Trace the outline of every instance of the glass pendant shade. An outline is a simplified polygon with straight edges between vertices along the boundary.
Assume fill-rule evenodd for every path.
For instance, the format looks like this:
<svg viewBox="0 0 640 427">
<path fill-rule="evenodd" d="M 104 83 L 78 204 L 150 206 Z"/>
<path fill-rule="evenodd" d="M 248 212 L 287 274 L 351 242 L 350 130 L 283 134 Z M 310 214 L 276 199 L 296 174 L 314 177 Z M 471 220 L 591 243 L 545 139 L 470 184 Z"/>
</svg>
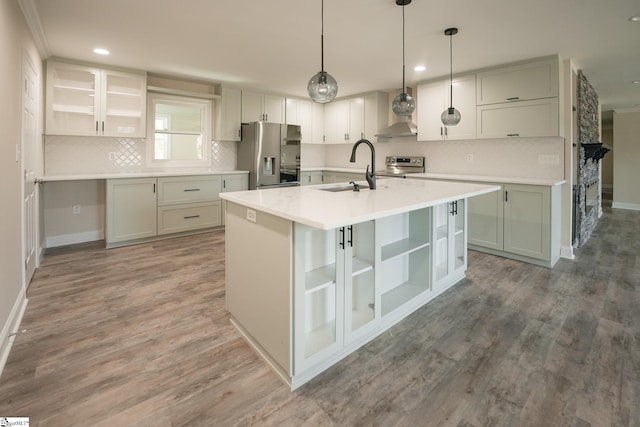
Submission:
<svg viewBox="0 0 640 427">
<path fill-rule="evenodd" d="M 325 71 L 320 71 L 311 78 L 307 86 L 308 94 L 313 101 L 319 103 L 327 103 L 332 101 L 336 97 L 338 90 L 338 85 L 335 79 Z"/>
<path fill-rule="evenodd" d="M 411 96 L 406 93 L 402 93 L 396 96 L 392 102 L 392 109 L 394 113 L 398 116 L 411 116 L 415 109 L 415 100 Z"/>
<path fill-rule="evenodd" d="M 452 107 L 445 109 L 441 116 L 441 120 L 444 125 L 449 126 L 457 125 L 461 121 L 461 116 L 460 112 L 456 109 Z"/>
</svg>

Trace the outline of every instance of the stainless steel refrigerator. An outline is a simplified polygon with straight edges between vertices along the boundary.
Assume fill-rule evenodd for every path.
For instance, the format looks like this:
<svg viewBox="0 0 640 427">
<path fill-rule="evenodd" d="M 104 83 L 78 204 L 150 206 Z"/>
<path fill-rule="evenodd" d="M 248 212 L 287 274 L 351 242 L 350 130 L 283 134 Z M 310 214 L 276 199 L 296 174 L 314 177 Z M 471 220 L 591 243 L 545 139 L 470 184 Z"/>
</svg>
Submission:
<svg viewBox="0 0 640 427">
<path fill-rule="evenodd" d="M 256 189 L 299 185 L 301 130 L 300 126 L 259 121 L 241 125 L 242 137 L 238 144 L 237 157 L 237 169 L 249 171 L 249 189 Z"/>
</svg>

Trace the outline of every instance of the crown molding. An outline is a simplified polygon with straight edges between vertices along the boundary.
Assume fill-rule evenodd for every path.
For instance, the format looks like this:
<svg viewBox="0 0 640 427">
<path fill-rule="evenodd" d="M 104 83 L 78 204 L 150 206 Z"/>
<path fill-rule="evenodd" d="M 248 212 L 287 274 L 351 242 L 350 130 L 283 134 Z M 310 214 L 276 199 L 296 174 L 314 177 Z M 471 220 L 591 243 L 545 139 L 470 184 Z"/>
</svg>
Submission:
<svg viewBox="0 0 640 427">
<path fill-rule="evenodd" d="M 30 29 L 35 42 L 35 44 L 43 59 L 45 59 L 51 56 L 51 54 L 46 36 L 41 24 L 38 11 L 34 0 L 18 0 L 18 3 L 22 11 L 28 26 Z"/>
</svg>

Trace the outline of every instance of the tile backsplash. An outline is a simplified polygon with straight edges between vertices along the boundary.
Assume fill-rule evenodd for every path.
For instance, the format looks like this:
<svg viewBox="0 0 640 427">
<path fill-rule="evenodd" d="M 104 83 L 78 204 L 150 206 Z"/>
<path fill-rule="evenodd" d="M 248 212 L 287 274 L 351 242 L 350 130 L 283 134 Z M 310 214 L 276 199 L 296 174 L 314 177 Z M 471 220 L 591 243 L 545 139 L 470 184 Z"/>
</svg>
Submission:
<svg viewBox="0 0 640 427">
<path fill-rule="evenodd" d="M 433 173 L 455 174 L 523 178 L 543 178 L 564 179 L 564 138 L 558 137 L 540 138 L 484 139 L 449 141 L 417 141 L 413 138 L 398 138 L 386 143 L 380 142 L 374 143 L 376 151 L 376 169 L 384 169 L 384 157 L 392 155 L 423 155 L 426 159 L 426 171 Z M 357 156 L 355 164 L 349 162 L 352 144 L 326 145 L 325 160 L 327 166 L 364 169 L 370 163 L 371 153 L 366 147 L 358 147 Z"/>
<path fill-rule="evenodd" d="M 157 171 L 157 167 L 151 167 L 146 163 L 146 139 L 70 136 L 45 136 L 44 143 L 44 165 L 45 175 L 63 175 L 105 173 L 142 172 L 152 169 Z M 211 169 L 220 171 L 236 169 L 236 143 L 213 141 L 211 147 Z"/>
</svg>

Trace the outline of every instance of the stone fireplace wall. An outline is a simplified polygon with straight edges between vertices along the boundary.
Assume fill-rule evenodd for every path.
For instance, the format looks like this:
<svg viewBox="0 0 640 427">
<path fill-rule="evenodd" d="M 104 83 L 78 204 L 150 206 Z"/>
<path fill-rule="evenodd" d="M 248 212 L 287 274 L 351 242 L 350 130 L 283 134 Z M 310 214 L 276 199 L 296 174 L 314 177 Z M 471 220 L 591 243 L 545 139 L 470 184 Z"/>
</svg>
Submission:
<svg viewBox="0 0 640 427">
<path fill-rule="evenodd" d="M 583 73 L 579 70 L 578 77 L 578 139 L 580 143 L 578 165 L 578 180 L 576 188 L 576 217 L 576 233 L 574 246 L 580 247 L 588 240 L 596 226 L 601 213 L 601 193 L 593 194 L 593 186 L 599 189 L 600 166 L 599 162 L 585 156 L 585 151 L 581 144 L 598 144 L 600 139 L 599 128 L 599 106 L 598 95 Z"/>
</svg>

